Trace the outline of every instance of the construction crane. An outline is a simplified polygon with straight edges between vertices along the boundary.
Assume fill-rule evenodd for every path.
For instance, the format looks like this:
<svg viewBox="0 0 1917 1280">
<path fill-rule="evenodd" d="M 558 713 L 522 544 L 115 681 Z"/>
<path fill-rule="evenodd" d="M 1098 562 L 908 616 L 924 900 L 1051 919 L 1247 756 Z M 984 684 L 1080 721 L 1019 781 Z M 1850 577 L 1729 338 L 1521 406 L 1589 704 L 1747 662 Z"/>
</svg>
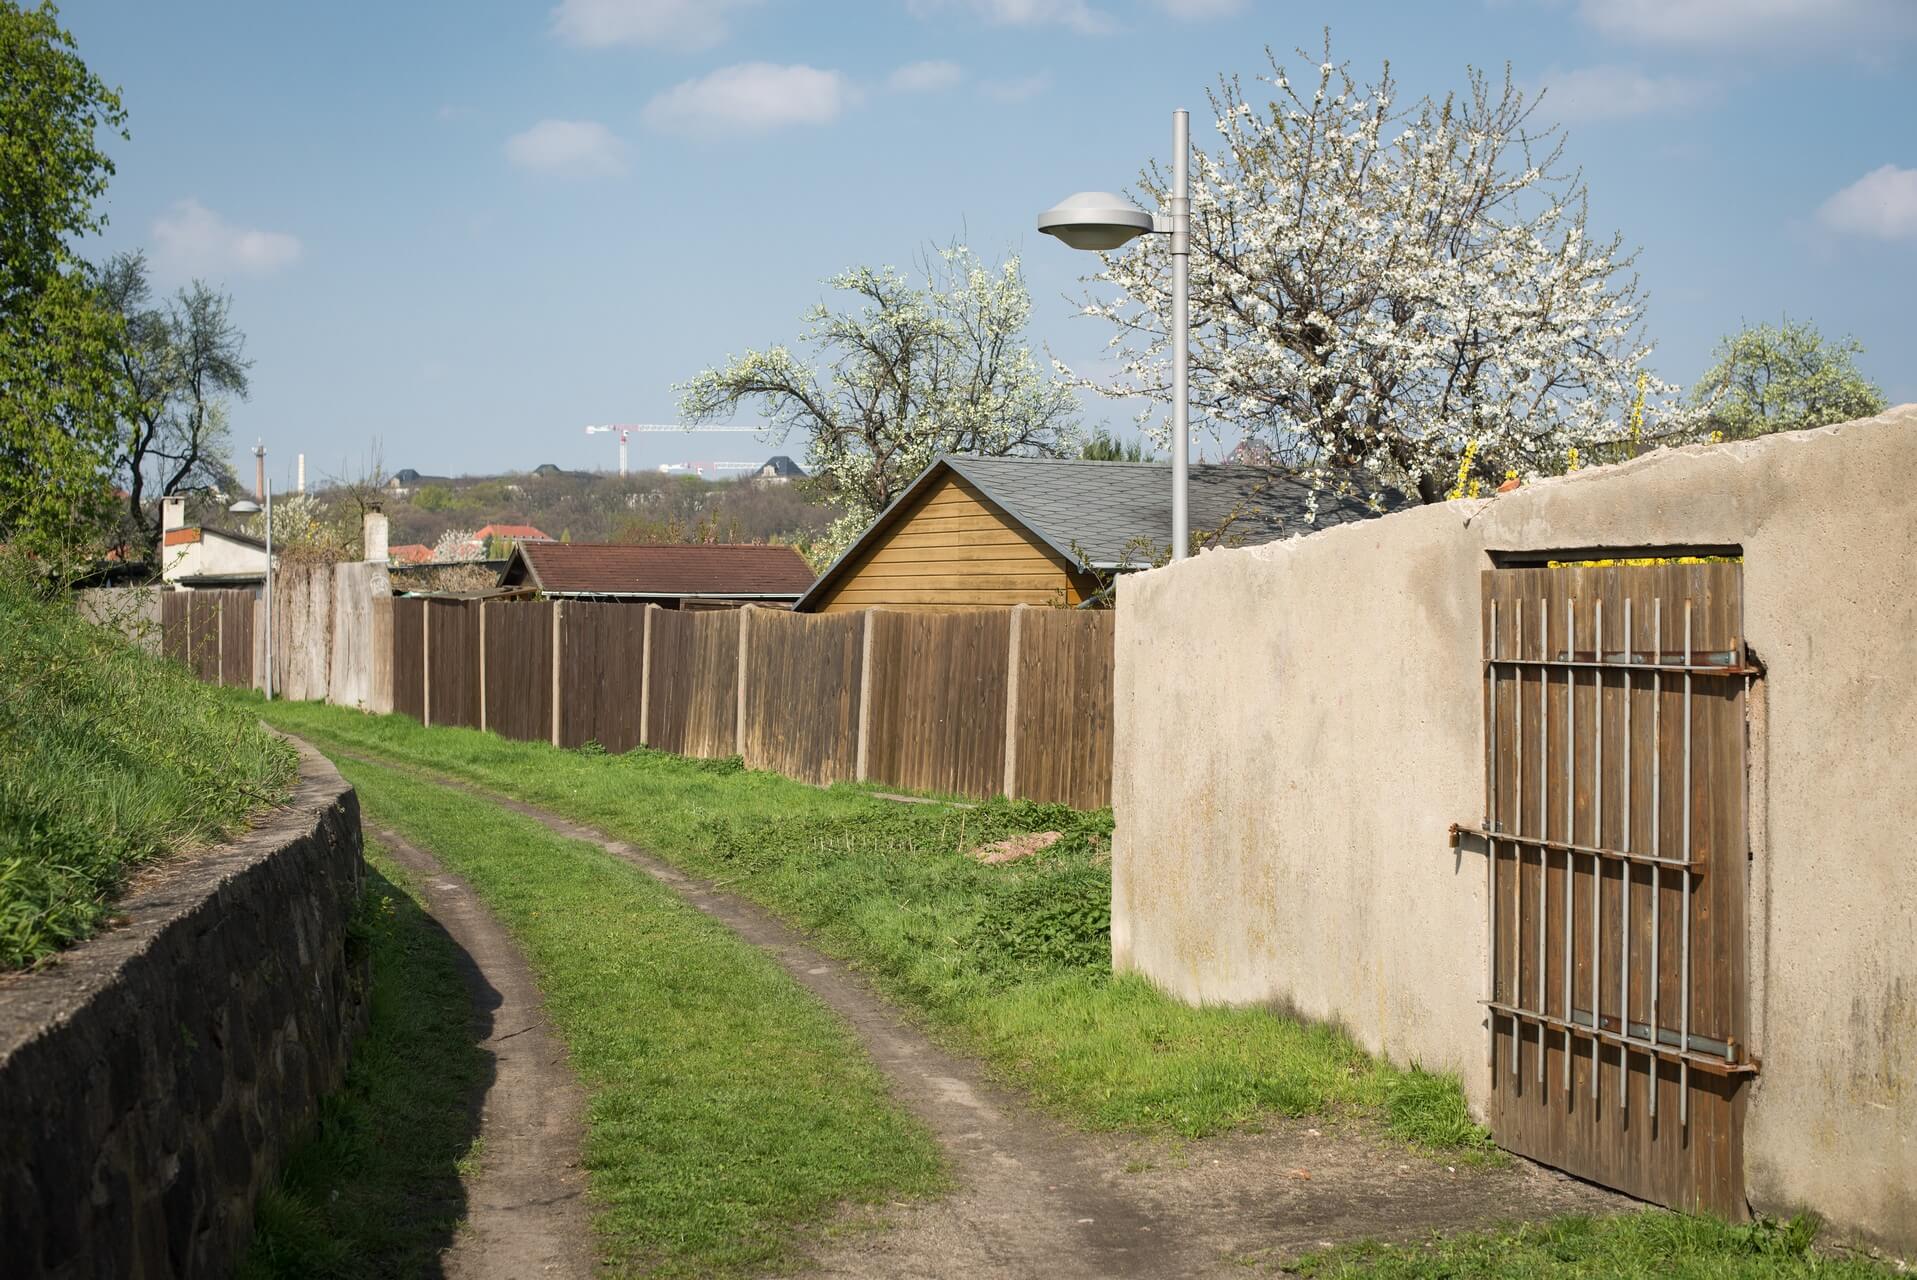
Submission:
<svg viewBox="0 0 1917 1280">
<path fill-rule="evenodd" d="M 675 424 L 640 423 L 626 424 L 587 425 L 584 429 L 587 435 L 618 432 L 619 446 L 619 476 L 625 479 L 628 474 L 628 438 L 631 433 L 695 432 L 704 433 L 758 433 L 762 428 L 756 425 L 743 427 Z"/>
</svg>

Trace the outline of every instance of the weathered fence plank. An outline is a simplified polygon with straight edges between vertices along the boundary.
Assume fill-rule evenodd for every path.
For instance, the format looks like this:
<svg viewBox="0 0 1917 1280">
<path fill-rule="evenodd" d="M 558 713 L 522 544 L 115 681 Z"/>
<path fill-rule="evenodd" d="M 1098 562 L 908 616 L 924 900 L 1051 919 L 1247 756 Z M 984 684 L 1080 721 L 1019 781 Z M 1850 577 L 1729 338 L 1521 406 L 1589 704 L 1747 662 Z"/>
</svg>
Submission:
<svg viewBox="0 0 1917 1280">
<path fill-rule="evenodd" d="M 749 768 L 769 770 L 824 786 L 856 776 L 865 613 L 806 615 L 757 608 L 750 615 L 744 699 L 744 741 L 742 753 Z"/>
<path fill-rule="evenodd" d="M 424 719 L 424 613 L 427 602 L 417 597 L 395 597 L 391 604 L 392 655 L 391 659 L 392 707 L 394 712 L 420 719 Z"/>
<path fill-rule="evenodd" d="M 656 609 L 652 614 L 650 688 L 647 741 L 654 748 L 686 755 L 714 758 L 737 754 L 738 630 L 742 615 L 738 610 L 681 611 Z"/>
<path fill-rule="evenodd" d="M 484 664 L 486 726 L 508 738 L 529 741 L 550 741 L 552 717 L 553 603 L 503 602 L 483 604 L 485 637 Z"/>
<path fill-rule="evenodd" d="M 998 795 L 1003 790 L 1010 619 L 1009 611 L 980 611 L 946 614 L 877 611 L 868 617 L 873 633 L 867 777 L 906 788 L 980 796 Z"/>
<path fill-rule="evenodd" d="M 427 710 L 430 724 L 479 727 L 478 603 L 470 601 L 427 600 Z"/>
<path fill-rule="evenodd" d="M 1024 611 L 1020 629 L 1017 713 L 1011 731 L 1016 741 L 1011 793 L 1020 797 L 1087 808 L 1109 806 L 1113 749 L 1113 660 L 1116 613 L 1108 611 L 1037 608 Z"/>
<path fill-rule="evenodd" d="M 647 610 L 643 605 L 567 602 L 561 618 L 560 710 L 560 745 L 570 747 L 596 741 L 609 752 L 624 752 L 640 744 L 641 671 Z"/>
</svg>

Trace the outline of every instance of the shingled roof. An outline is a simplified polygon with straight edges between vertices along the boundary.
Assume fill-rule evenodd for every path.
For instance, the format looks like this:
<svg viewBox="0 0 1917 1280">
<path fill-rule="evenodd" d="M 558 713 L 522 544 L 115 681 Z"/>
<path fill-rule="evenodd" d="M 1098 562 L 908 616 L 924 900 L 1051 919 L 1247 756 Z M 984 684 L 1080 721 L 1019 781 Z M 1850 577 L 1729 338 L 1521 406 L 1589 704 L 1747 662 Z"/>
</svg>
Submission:
<svg viewBox="0 0 1917 1280">
<path fill-rule="evenodd" d="M 531 585 L 543 594 L 556 596 L 651 598 L 702 598 L 791 601 L 804 594 L 816 577 L 801 556 L 790 546 L 737 544 L 655 545 L 520 542 L 501 573 L 500 586 Z"/>
</svg>

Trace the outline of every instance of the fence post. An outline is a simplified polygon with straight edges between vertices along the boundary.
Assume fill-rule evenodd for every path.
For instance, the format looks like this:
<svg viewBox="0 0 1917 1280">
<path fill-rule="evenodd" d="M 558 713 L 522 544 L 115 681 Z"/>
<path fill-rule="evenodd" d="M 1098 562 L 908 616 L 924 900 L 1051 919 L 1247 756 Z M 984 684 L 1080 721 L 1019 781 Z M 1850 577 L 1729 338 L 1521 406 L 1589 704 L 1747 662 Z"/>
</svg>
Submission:
<svg viewBox="0 0 1917 1280">
<path fill-rule="evenodd" d="M 643 626 L 642 641 L 642 673 L 639 740 L 642 746 L 649 745 L 649 716 L 654 612 L 661 607 L 655 604 L 647 604 L 642 615 Z"/>
<path fill-rule="evenodd" d="M 869 751 L 869 735 L 871 720 L 871 697 L 873 681 L 873 623 L 876 609 L 868 609 L 862 612 L 860 683 L 860 694 L 855 759 L 855 778 L 862 783 L 868 779 Z"/>
<path fill-rule="evenodd" d="M 1018 738 L 1018 720 L 1020 696 L 1022 622 L 1029 605 L 1019 604 L 1012 608 L 1008 629 L 1008 654 L 1003 793 L 1007 799 L 1014 798 L 1016 793 Z"/>
<path fill-rule="evenodd" d="M 749 646 L 749 638 L 755 606 L 748 604 L 739 610 L 737 669 L 736 689 L 737 693 L 735 727 L 735 752 L 743 758 L 746 746 L 747 691 L 747 670 Z"/>
<path fill-rule="evenodd" d="M 562 621 L 563 601 L 553 601 L 552 612 L 551 716 L 551 739 L 553 747 L 561 746 L 562 709 L 561 704 L 562 678 L 562 654 L 563 634 Z"/>
<path fill-rule="evenodd" d="M 216 668 L 214 684 L 219 687 L 225 685 L 224 660 L 224 612 L 225 594 L 222 590 L 215 598 L 216 610 Z"/>
<path fill-rule="evenodd" d="M 486 605 L 482 599 L 478 604 L 478 679 L 479 727 L 482 732 L 488 728 L 487 685 Z"/>
<path fill-rule="evenodd" d="M 430 727 L 430 688 L 431 654 L 430 642 L 431 620 L 433 613 L 433 601 L 429 598 L 422 601 L 422 617 L 421 621 L 422 635 L 421 666 L 422 694 L 422 724 Z"/>
</svg>

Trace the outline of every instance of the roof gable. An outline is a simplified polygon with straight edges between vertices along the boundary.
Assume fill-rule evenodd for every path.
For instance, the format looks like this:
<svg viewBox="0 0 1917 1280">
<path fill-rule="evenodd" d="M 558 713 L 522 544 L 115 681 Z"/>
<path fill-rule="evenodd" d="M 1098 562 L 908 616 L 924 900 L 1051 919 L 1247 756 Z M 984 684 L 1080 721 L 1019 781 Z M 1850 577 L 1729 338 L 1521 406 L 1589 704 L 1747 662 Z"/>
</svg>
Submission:
<svg viewBox="0 0 1917 1280">
<path fill-rule="evenodd" d="M 814 580 L 813 571 L 791 546 L 750 544 L 676 544 L 662 545 L 519 542 L 501 575 L 500 585 L 529 584 L 550 595 L 703 596 L 727 598 L 792 600 L 802 595 Z"/>
</svg>

